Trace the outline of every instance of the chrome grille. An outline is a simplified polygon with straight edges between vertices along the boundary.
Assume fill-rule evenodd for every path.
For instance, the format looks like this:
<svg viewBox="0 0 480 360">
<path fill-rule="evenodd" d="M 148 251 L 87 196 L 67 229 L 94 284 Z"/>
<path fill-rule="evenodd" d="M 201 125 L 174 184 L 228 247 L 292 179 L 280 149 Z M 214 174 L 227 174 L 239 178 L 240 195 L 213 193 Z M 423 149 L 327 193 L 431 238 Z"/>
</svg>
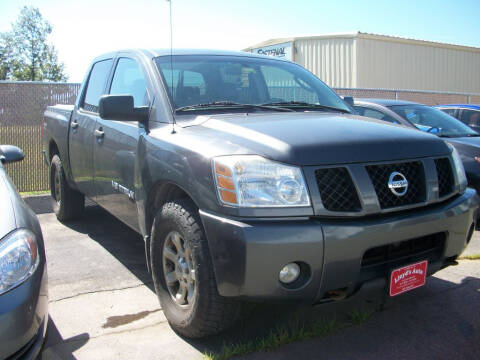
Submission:
<svg viewBox="0 0 480 360">
<path fill-rule="evenodd" d="M 365 167 L 373 184 L 381 207 L 383 209 L 405 206 L 414 204 L 424 202 L 426 198 L 425 173 L 422 162 L 418 161 L 408 162 L 388 164 L 370 165 Z M 388 186 L 389 177 L 394 172 L 399 172 L 404 175 L 408 182 L 408 188 L 406 193 L 402 196 L 395 195 Z"/>
</svg>

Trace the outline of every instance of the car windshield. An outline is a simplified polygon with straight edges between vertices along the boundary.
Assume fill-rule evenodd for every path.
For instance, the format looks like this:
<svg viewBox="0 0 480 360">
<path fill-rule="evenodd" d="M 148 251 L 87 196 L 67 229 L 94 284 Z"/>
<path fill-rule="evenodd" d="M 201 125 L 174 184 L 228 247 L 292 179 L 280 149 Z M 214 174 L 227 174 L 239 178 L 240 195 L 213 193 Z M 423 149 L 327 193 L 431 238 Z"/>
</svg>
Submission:
<svg viewBox="0 0 480 360">
<path fill-rule="evenodd" d="M 437 109 L 428 106 L 412 104 L 414 105 L 400 105 L 390 106 L 389 108 L 396 113 L 407 120 L 419 129 L 443 137 L 453 137 L 476 136 L 479 134 L 455 118 Z"/>
<path fill-rule="evenodd" d="M 235 108 L 246 109 L 254 111 L 333 111 L 348 112 L 352 111 L 339 96 L 319 79 L 303 68 L 295 64 L 274 59 L 267 59 L 244 56 L 186 55 L 159 56 L 155 60 L 164 82 L 171 103 L 177 114 L 196 112 L 231 110 Z"/>
</svg>

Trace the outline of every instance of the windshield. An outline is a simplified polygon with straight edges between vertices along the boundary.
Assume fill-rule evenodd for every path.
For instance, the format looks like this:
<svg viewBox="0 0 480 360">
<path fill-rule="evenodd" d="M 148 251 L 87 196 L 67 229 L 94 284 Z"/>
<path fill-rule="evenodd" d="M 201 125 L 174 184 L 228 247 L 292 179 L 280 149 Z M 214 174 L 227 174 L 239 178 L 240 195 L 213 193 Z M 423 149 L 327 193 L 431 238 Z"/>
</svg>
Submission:
<svg viewBox="0 0 480 360">
<path fill-rule="evenodd" d="M 158 68 L 163 78 L 172 106 L 177 112 L 184 111 L 207 111 L 213 109 L 238 107 L 244 105 L 264 105 L 263 108 L 249 106 L 253 109 L 266 111 L 270 108 L 274 110 L 278 107 L 305 111 L 310 110 L 351 112 L 351 110 L 338 95 L 320 80 L 303 68 L 295 64 L 273 59 L 267 59 L 239 56 L 177 55 L 172 57 L 168 56 L 162 56 L 155 59 Z"/>
<path fill-rule="evenodd" d="M 414 105 L 400 105 L 390 106 L 389 108 L 396 113 L 407 120 L 419 129 L 440 136 L 449 137 L 477 136 L 479 134 L 455 118 L 439 110 L 423 105 Z"/>
</svg>

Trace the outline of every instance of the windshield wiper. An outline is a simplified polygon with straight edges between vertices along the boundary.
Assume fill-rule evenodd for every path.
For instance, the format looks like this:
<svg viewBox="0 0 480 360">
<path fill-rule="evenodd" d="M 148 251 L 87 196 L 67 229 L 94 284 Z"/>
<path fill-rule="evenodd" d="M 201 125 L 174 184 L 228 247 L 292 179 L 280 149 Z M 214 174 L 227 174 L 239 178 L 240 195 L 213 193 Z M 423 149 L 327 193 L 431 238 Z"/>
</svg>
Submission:
<svg viewBox="0 0 480 360">
<path fill-rule="evenodd" d="M 319 109 L 330 110 L 345 113 L 350 113 L 350 111 L 345 109 L 334 107 L 329 106 L 320 104 L 316 104 L 304 102 L 294 101 L 291 101 L 287 102 L 276 102 L 261 104 L 264 106 L 282 106 L 287 107 L 302 108 L 306 108 Z"/>
<path fill-rule="evenodd" d="M 467 134 L 464 136 L 471 137 L 479 137 L 480 135 L 480 134 Z"/>
<path fill-rule="evenodd" d="M 293 112 L 294 110 L 286 108 L 274 106 L 251 104 L 239 103 L 228 101 L 213 101 L 215 102 L 206 103 L 191 105 L 180 107 L 175 109 L 175 112 L 181 112 L 188 111 L 201 110 L 209 108 L 221 108 L 225 107 L 232 108 L 246 108 L 266 110 L 274 111 L 287 112 Z"/>
</svg>

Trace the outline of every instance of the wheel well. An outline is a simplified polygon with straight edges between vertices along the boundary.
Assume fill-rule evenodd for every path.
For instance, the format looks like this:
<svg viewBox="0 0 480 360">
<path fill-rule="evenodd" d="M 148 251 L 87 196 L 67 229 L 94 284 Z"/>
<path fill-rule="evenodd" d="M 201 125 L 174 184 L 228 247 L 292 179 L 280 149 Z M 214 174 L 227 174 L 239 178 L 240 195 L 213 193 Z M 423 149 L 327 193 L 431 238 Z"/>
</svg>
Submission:
<svg viewBox="0 0 480 360">
<path fill-rule="evenodd" d="M 49 151 L 48 155 L 49 157 L 49 161 L 51 161 L 54 155 L 59 154 L 59 152 L 57 144 L 52 140 L 49 144 Z"/>
<path fill-rule="evenodd" d="M 145 217 L 146 225 L 146 230 L 150 232 L 152 228 L 154 219 L 157 212 L 163 204 L 176 199 L 188 199 L 193 200 L 185 191 L 173 183 L 162 182 L 155 185 L 148 194 L 147 199 L 147 204 Z M 145 251 L 147 267 L 148 271 L 151 272 L 150 255 L 150 236 L 147 236 L 145 244 Z"/>
<path fill-rule="evenodd" d="M 175 184 L 166 182 L 162 182 L 155 185 L 149 193 L 147 197 L 147 210 L 146 227 L 149 231 L 153 225 L 153 221 L 157 211 L 164 204 L 170 201 L 177 199 L 188 199 L 193 200 L 184 190 Z"/>
</svg>

